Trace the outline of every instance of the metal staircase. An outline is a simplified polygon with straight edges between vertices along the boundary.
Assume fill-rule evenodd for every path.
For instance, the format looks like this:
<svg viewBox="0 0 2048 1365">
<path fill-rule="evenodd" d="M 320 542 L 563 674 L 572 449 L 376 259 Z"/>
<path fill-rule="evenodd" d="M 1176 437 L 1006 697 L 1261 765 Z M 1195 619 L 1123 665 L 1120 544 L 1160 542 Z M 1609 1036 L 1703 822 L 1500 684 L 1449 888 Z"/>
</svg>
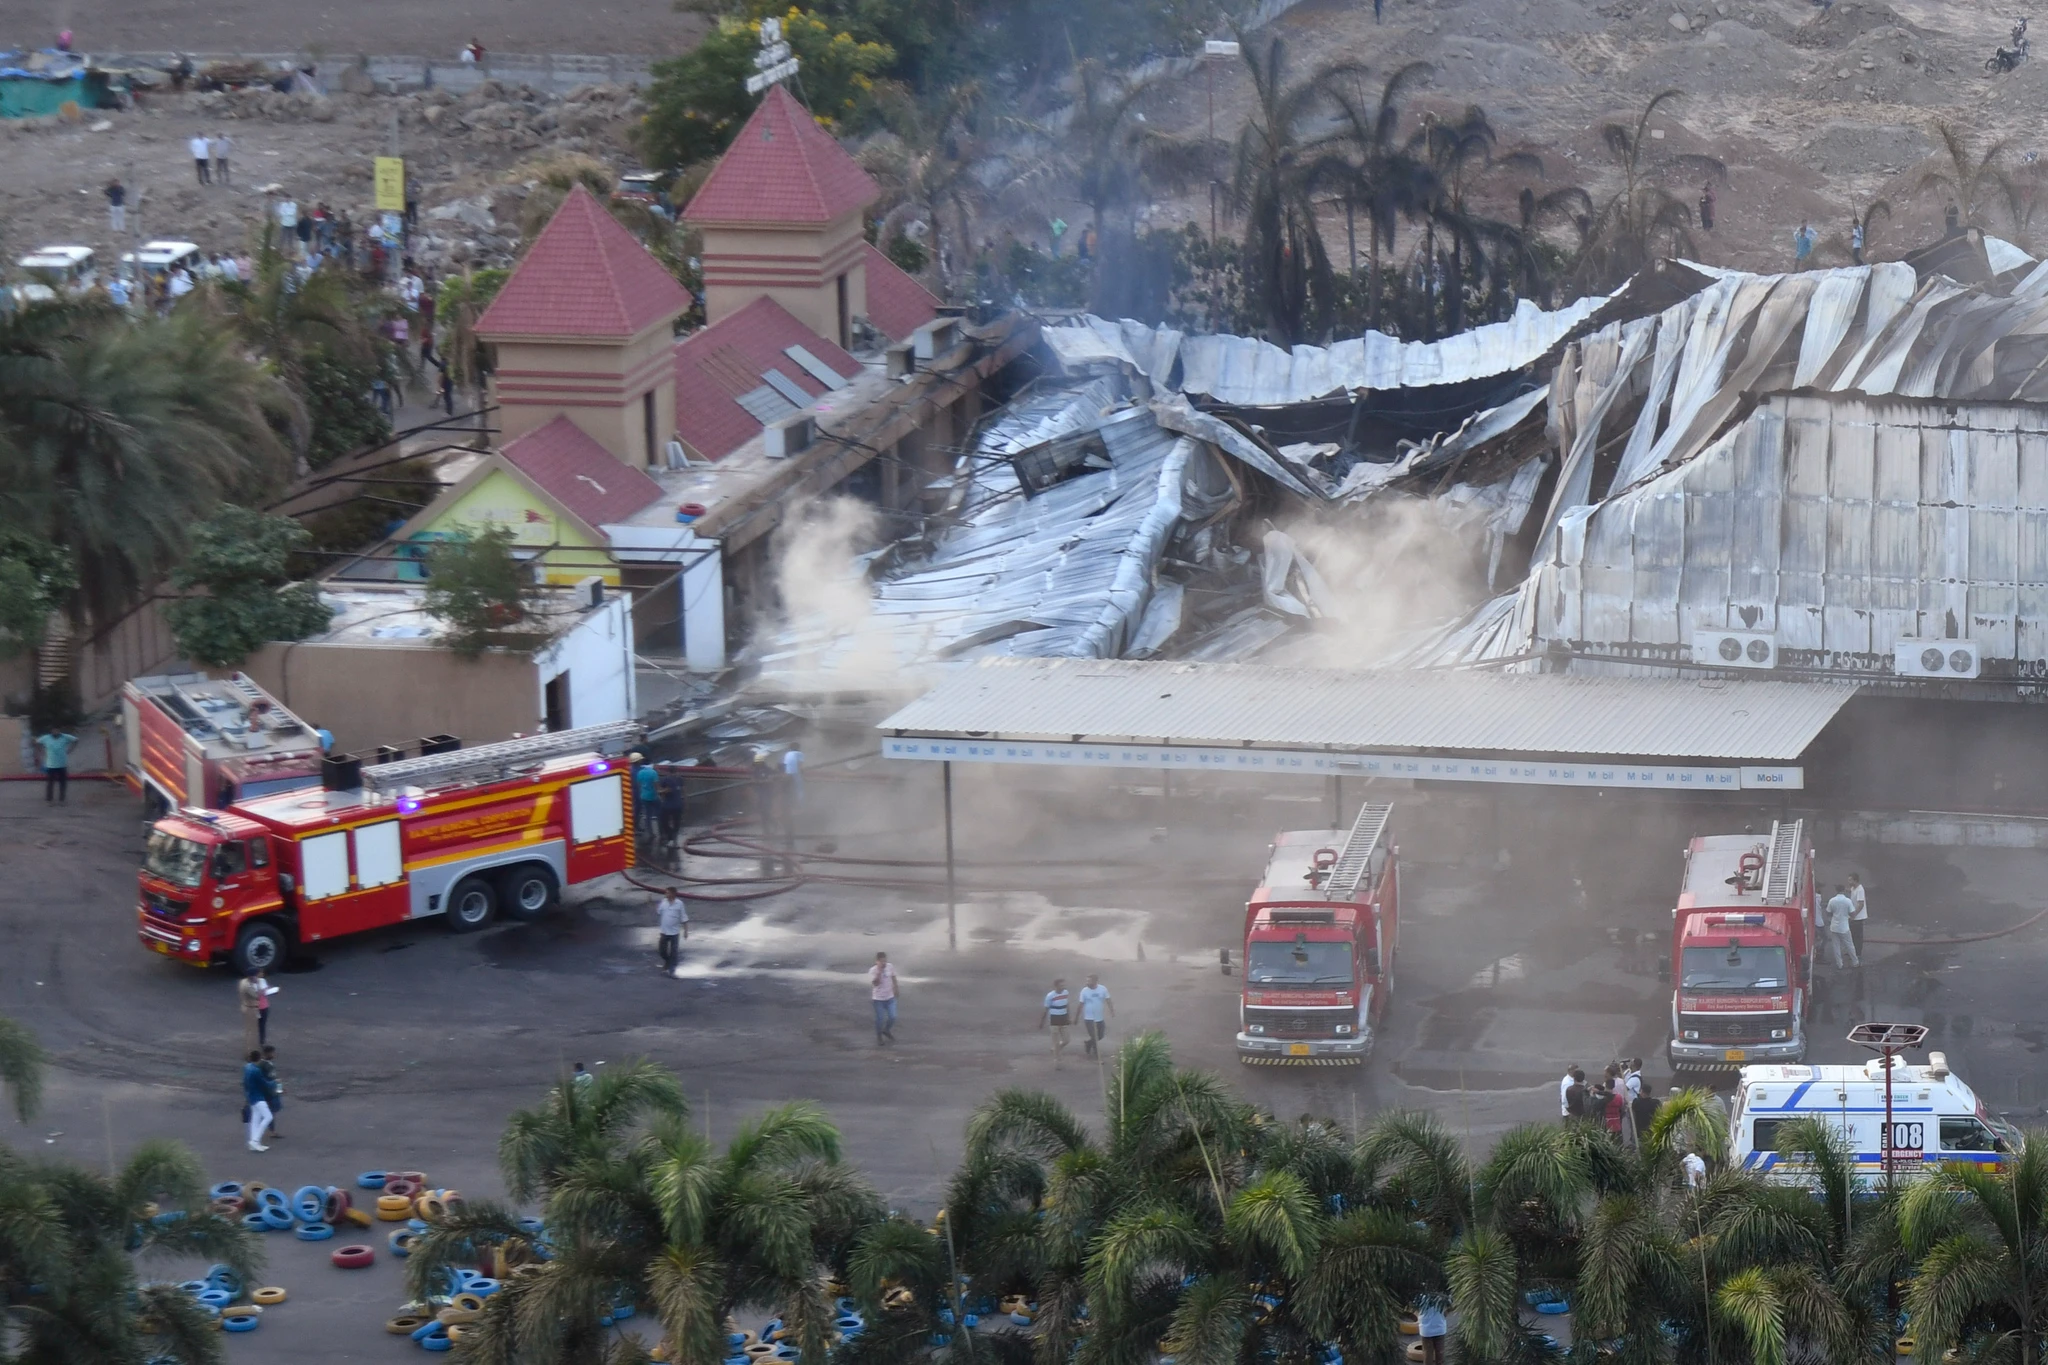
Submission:
<svg viewBox="0 0 2048 1365">
<path fill-rule="evenodd" d="M 566 754 L 602 750 L 604 746 L 637 743 L 642 729 L 636 722 L 624 721 L 552 732 L 506 741 L 363 767 L 362 780 L 367 789 L 388 790 L 403 786 L 429 787 L 462 781 L 504 776 L 512 769 Z"/>
</svg>

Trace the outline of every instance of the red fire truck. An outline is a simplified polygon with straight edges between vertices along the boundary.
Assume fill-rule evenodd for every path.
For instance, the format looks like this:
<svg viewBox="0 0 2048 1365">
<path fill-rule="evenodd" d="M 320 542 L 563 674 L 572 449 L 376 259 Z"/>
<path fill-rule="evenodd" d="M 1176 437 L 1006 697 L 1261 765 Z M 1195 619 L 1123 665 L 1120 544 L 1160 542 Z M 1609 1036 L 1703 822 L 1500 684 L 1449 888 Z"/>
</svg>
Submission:
<svg viewBox="0 0 2048 1365">
<path fill-rule="evenodd" d="M 1755 1063 L 1797 1063 L 1805 1054 L 1804 1016 L 1810 1000 L 1818 906 L 1813 870 L 1813 852 L 1800 821 L 1774 822 L 1768 837 L 1746 834 L 1698 837 L 1687 846 L 1681 891 L 1673 915 L 1671 1034 L 1668 1057 L 1674 1069 L 1730 1070 Z"/>
<path fill-rule="evenodd" d="M 438 914 L 455 933 L 481 930 L 499 913 L 530 919 L 551 907 L 562 887 L 623 870 L 633 863 L 631 788 L 624 760 L 605 755 L 635 739 L 638 727 L 619 722 L 361 767 L 354 759 L 328 757 L 320 787 L 256 797 L 216 810 L 187 807 L 155 822 L 140 875 L 139 936 L 146 947 L 198 966 L 226 959 L 241 971 L 278 964 L 293 947 Z"/>
<path fill-rule="evenodd" d="M 145 796 L 154 812 L 167 812 L 189 804 L 205 806 L 318 784 L 322 750 L 318 732 L 240 672 L 218 679 L 196 674 L 151 676 L 133 679 L 123 686 L 121 697 L 127 782 Z"/>
<path fill-rule="evenodd" d="M 1284 832 L 1274 838 L 1264 879 L 1246 906 L 1241 1028 L 1236 1041 L 1240 1061 L 1247 1064 L 1347 1065 L 1366 1061 L 1392 988 L 1399 922 L 1398 850 L 1388 836 L 1391 804 L 1366 803 L 1347 834 L 1335 829 Z"/>
</svg>

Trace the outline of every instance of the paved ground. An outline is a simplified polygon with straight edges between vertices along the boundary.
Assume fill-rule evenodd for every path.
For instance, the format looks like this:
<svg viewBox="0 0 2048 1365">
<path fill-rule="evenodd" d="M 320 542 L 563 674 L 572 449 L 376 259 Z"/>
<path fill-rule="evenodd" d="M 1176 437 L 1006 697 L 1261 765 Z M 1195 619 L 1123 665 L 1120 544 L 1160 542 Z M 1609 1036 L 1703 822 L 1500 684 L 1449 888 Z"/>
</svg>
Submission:
<svg viewBox="0 0 2048 1365">
<path fill-rule="evenodd" d="M 716 1134 L 763 1105 L 809 1096 L 830 1108 L 852 1154 L 898 1207 L 929 1212 L 974 1103 L 1006 1084 L 1050 1088 L 1084 1114 L 1100 1113 L 1097 1073 L 1073 1059 L 1057 1072 L 1033 1020 L 1050 976 L 1100 972 L 1117 994 L 1115 1037 L 1162 1028 L 1185 1063 L 1226 1072 L 1275 1112 L 1367 1116 L 1385 1107 L 1431 1106 L 1476 1138 L 1551 1113 L 1558 1067 L 1638 1051 L 1661 1086 L 1664 989 L 1619 932 L 1664 927 L 1684 829 L 1738 827 L 1743 818 L 1555 798 L 1402 800 L 1406 907 L 1395 1005 L 1380 1053 L 1364 1074 L 1241 1072 L 1231 1058 L 1236 980 L 1218 972 L 1216 948 L 1236 942 L 1244 897 L 1273 829 L 1320 825 L 1328 808 L 1319 789 L 1162 794 L 1089 775 L 963 774 L 959 785 L 964 894 L 949 935 L 944 897 L 929 890 L 822 884 L 749 905 L 701 906 L 679 980 L 655 970 L 646 898 L 605 887 L 549 922 L 454 938 L 431 925 L 338 943 L 279 979 L 275 1033 L 289 1090 L 282 1140 L 260 1157 L 240 1147 L 233 981 L 146 954 L 133 936 L 132 882 L 142 825 L 125 791 L 77 788 L 70 808 L 48 810 L 28 783 L 0 786 L 1 934 L 0 1001 L 36 1029 L 59 1060 L 46 1113 L 11 1142 L 98 1165 L 156 1134 L 190 1142 L 217 1177 L 342 1184 L 367 1167 L 421 1168 L 439 1185 L 494 1194 L 493 1146 L 502 1122 L 578 1059 L 594 1067 L 645 1054 L 678 1068 Z M 1922 1019 L 1990 1107 L 2033 1116 L 2044 1098 L 2034 1057 L 2048 1040 L 2048 1008 L 2038 989 L 2048 925 L 1971 946 L 1878 949 L 1868 970 L 1826 978 L 1814 1028 L 1819 1061 L 1857 1059 L 1840 1035 L 1863 1017 Z M 2041 907 L 2038 854 L 1823 850 L 1829 878 L 1859 866 L 1871 882 L 1880 935 L 1952 935 L 2010 926 Z M 394 1264 L 351 1274 L 329 1268 L 322 1247 L 272 1239 L 273 1274 L 294 1296 L 255 1336 L 233 1343 L 234 1359 L 359 1360 L 411 1349 L 376 1330 L 399 1296 Z M 806 829 L 845 855 L 932 859 L 940 850 L 936 770 L 882 772 L 878 761 L 813 781 Z M 899 1047 L 875 1048 L 861 973 L 879 947 L 905 972 Z M 933 882 L 933 868 L 836 870 Z M 1583 904 L 1567 888 L 1574 872 L 1587 882 Z"/>
</svg>

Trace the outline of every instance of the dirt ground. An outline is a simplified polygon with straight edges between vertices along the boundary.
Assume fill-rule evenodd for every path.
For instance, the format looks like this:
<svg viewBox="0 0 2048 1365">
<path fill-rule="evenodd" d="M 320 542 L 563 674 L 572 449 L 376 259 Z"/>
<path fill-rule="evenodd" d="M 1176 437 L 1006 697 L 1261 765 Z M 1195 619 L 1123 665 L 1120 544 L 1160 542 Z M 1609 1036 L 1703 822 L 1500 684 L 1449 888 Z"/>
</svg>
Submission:
<svg viewBox="0 0 2048 1365">
<path fill-rule="evenodd" d="M 702 25 L 694 16 L 677 13 L 669 0 L 590 0 L 570 6 L 547 0 L 359 0 L 299 4 L 260 0 L 38 0 L 9 6 L 6 42 L 45 45 L 63 28 L 72 28 L 79 50 L 289 53 L 310 49 L 337 56 L 364 54 L 454 55 L 472 38 L 497 51 L 530 53 L 669 54 L 686 47 Z"/>
</svg>

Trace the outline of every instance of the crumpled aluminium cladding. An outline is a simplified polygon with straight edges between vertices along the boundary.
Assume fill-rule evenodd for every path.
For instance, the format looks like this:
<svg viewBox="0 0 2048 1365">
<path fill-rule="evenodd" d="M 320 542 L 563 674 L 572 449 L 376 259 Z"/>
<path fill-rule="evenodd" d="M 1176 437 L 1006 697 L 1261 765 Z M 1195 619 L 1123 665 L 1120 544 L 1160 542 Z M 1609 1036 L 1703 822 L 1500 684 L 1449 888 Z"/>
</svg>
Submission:
<svg viewBox="0 0 2048 1365">
<path fill-rule="evenodd" d="M 775 648 L 781 658 L 816 654 L 815 663 L 828 670 L 835 652 L 882 649 L 902 666 L 990 654 L 1118 658 L 1132 644 L 1154 595 L 1154 570 L 1174 531 L 1185 521 L 1201 521 L 1224 510 L 1237 494 L 1212 447 L 1162 428 L 1146 408 L 1127 406 L 1120 381 L 1104 378 L 1073 389 L 1034 394 L 1014 404 L 979 439 L 960 521 L 942 534 L 927 559 L 873 585 L 872 620 L 846 640 L 784 638 Z M 1111 468 L 1072 476 L 1027 500 L 1006 457 L 1061 434 L 1099 429 L 1109 452 Z"/>
<path fill-rule="evenodd" d="M 1510 321 L 1486 325 L 1434 342 L 1406 342 L 1374 331 L 1324 347 L 1302 345 L 1286 350 L 1257 338 L 1222 335 L 1187 336 L 1173 328 L 1085 316 L 1069 325 L 1043 327 L 1041 336 L 1070 376 L 1110 365 L 1145 379 L 1158 392 L 1177 391 L 1235 405 L 1273 405 L 1307 402 L 1343 392 L 1424 387 L 1508 374 L 1541 358 L 1607 300 L 1592 296 L 1550 313 L 1523 299 Z M 1179 384 L 1171 383 L 1177 361 L 1181 372 Z"/>
<path fill-rule="evenodd" d="M 1551 423 L 1565 457 L 1529 577 L 1405 661 L 1441 665 L 1530 660 L 1563 641 L 1578 655 L 1573 671 L 1631 671 L 1688 658 L 1694 630 L 1755 630 L 1775 636 L 1780 663 L 1886 672 L 1897 640 L 1962 637 L 1977 642 L 1986 660 L 2048 660 L 2048 413 L 2026 405 L 2048 402 L 2048 266 L 2037 267 L 2007 294 L 1887 265 L 1778 276 L 1728 275 L 1658 316 L 1614 325 L 1566 347 L 1552 385 Z M 1599 452 L 1610 452 L 1613 476 L 1595 487 Z"/>
</svg>

